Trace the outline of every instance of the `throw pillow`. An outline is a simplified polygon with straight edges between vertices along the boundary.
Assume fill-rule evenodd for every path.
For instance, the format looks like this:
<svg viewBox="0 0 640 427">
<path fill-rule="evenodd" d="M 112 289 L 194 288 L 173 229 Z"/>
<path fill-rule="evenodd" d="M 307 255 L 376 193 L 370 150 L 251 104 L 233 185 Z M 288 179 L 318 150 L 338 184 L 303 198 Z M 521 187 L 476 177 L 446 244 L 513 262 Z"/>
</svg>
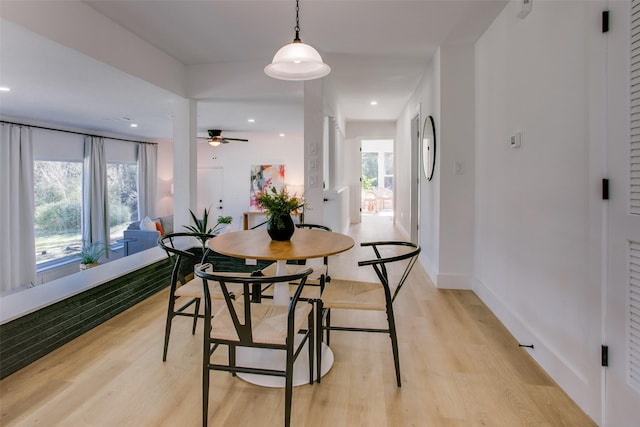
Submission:
<svg viewBox="0 0 640 427">
<path fill-rule="evenodd" d="M 159 231 L 161 236 L 164 236 L 165 234 L 165 232 L 160 222 L 156 222 L 155 224 L 157 232 L 158 231 Z"/>
<path fill-rule="evenodd" d="M 156 225 L 147 215 L 140 223 L 140 228 L 141 230 L 152 231 L 156 231 Z"/>
</svg>

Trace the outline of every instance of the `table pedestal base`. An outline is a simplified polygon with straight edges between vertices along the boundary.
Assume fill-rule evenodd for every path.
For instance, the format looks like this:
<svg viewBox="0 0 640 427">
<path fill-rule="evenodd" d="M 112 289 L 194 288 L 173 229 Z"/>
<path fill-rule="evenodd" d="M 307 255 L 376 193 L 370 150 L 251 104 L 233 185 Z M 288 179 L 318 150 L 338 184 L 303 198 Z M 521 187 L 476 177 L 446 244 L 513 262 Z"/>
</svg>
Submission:
<svg viewBox="0 0 640 427">
<path fill-rule="evenodd" d="M 251 348 L 245 348 L 237 347 L 236 360 L 238 366 L 249 366 L 257 368 L 278 369 L 283 369 L 286 362 L 286 356 L 284 351 L 267 349 Z M 308 343 L 305 344 L 294 364 L 293 383 L 294 386 L 309 384 L 308 357 Z M 285 378 L 266 375 L 242 373 L 238 373 L 237 376 L 246 381 L 258 385 L 268 387 L 281 388 L 285 388 Z M 333 354 L 331 350 L 324 342 L 322 345 L 322 367 L 321 376 L 324 376 L 332 367 L 334 360 Z M 314 361 L 314 381 L 317 377 L 316 367 Z M 302 338 L 299 334 L 296 338 L 296 346 Z"/>
</svg>

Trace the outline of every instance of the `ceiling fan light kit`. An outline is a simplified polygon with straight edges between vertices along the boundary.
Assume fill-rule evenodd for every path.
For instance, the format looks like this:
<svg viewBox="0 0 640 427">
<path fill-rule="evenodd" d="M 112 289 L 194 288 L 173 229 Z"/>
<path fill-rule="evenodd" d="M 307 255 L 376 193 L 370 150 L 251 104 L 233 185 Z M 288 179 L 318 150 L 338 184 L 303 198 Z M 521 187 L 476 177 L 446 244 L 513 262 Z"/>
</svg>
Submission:
<svg viewBox="0 0 640 427">
<path fill-rule="evenodd" d="M 218 129 L 211 129 L 207 131 L 209 137 L 205 139 L 209 145 L 215 147 L 219 146 L 221 143 L 226 144 L 232 141 L 237 141 L 248 142 L 248 139 L 236 138 L 230 138 L 222 136 L 222 130 Z M 205 138 L 199 138 L 204 140 Z"/>
<path fill-rule="evenodd" d="M 302 42 L 299 36 L 300 31 L 299 24 L 299 0 L 296 0 L 296 18 L 295 37 L 292 43 L 287 44 L 278 50 L 274 56 L 271 64 L 267 65 L 264 70 L 267 75 L 273 78 L 284 80 L 299 81 L 317 79 L 325 76 L 329 74 L 331 69 L 328 65 L 324 63 L 320 55 L 315 48 Z"/>
</svg>

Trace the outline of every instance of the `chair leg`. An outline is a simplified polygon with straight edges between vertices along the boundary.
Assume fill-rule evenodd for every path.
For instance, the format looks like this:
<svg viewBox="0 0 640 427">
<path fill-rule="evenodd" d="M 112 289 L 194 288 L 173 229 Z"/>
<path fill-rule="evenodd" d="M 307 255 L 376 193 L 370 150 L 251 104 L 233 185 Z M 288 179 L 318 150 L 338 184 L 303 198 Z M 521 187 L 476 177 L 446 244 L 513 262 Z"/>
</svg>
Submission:
<svg viewBox="0 0 640 427">
<path fill-rule="evenodd" d="M 228 345 L 228 350 L 229 366 L 235 368 L 236 366 L 236 346 L 234 345 Z M 237 372 L 236 371 L 232 371 L 231 373 L 233 377 L 237 376 Z"/>
<path fill-rule="evenodd" d="M 293 378 L 293 348 L 292 350 L 293 343 L 290 343 L 286 351 L 286 356 L 285 389 L 285 416 L 284 423 L 285 427 L 290 427 L 291 409 L 292 400 Z"/>
<path fill-rule="evenodd" d="M 192 335 L 195 335 L 196 328 L 197 324 L 198 316 L 200 308 L 200 302 L 201 302 L 200 298 L 197 298 L 195 303 L 194 316 L 192 330 Z"/>
<path fill-rule="evenodd" d="M 208 411 L 209 389 L 210 374 L 209 367 L 209 345 L 206 341 L 204 346 L 203 344 L 203 355 L 202 378 L 202 427 L 207 427 L 208 423 Z"/>
<path fill-rule="evenodd" d="M 315 314 L 312 310 L 308 317 L 308 332 L 307 343 L 308 347 L 309 369 L 309 384 L 314 384 L 314 363 L 313 359 L 315 354 L 314 351 L 315 338 L 314 323 Z M 312 305 L 315 305 L 314 302 L 311 302 Z"/>
<path fill-rule="evenodd" d="M 398 387 L 401 387 L 400 365 L 399 360 L 399 355 L 397 338 L 393 308 L 388 306 L 387 310 L 387 314 L 389 326 L 389 330 L 392 346 L 395 368 L 397 384 Z"/>
<path fill-rule="evenodd" d="M 331 309 L 329 308 L 326 313 L 326 342 L 327 346 L 330 346 L 330 335 L 331 315 Z"/>
<path fill-rule="evenodd" d="M 164 342 L 163 353 L 163 362 L 165 362 L 167 357 L 169 341 L 172 323 L 172 320 L 174 316 L 175 298 L 172 294 L 169 299 L 166 321 Z"/>
<path fill-rule="evenodd" d="M 316 355 L 316 367 L 317 383 L 321 383 L 322 361 L 322 350 L 323 334 L 322 313 L 323 309 L 322 300 L 316 300 L 315 306 L 316 314 Z"/>
</svg>

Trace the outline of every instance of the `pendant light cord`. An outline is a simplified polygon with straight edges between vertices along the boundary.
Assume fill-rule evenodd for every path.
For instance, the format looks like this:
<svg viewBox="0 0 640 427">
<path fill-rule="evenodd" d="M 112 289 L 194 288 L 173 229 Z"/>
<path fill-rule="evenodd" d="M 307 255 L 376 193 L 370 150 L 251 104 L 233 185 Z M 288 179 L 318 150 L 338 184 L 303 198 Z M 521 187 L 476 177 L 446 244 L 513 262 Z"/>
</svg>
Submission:
<svg viewBox="0 0 640 427">
<path fill-rule="evenodd" d="M 296 0 L 296 25 L 294 29 L 296 34 L 295 37 L 294 42 L 301 42 L 300 38 L 299 37 L 300 28 L 299 25 L 299 0 Z"/>
</svg>

